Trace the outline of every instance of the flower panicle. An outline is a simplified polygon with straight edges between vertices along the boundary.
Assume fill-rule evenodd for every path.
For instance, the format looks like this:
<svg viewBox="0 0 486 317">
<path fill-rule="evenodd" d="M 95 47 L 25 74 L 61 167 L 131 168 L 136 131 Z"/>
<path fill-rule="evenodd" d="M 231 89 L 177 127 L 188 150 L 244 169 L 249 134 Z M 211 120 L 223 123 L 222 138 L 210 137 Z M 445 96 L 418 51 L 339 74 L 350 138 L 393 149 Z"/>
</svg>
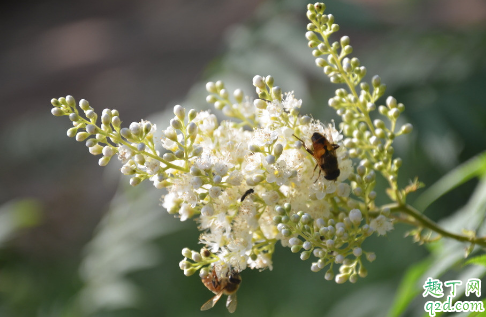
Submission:
<svg viewBox="0 0 486 317">
<path fill-rule="evenodd" d="M 400 158 L 393 158 L 393 141 L 396 136 L 412 132 L 410 123 L 397 128 L 397 121 L 405 107 L 389 96 L 385 106 L 376 107 L 375 103 L 384 93 L 386 87 L 376 75 L 369 84 L 362 82 L 367 70 L 352 54 L 349 37 L 344 36 L 339 42 L 329 43 L 329 37 L 340 29 L 331 14 L 324 14 L 325 4 L 317 3 L 308 6 L 307 16 L 310 21 L 306 35 L 317 62 L 332 83 L 346 84 L 348 89 L 340 88 L 328 102 L 343 119 L 338 132 L 334 124 L 324 124 L 310 116 L 300 114 L 303 101 L 295 97 L 294 92 L 283 92 L 272 76 L 254 76 L 253 81 L 257 98 L 245 95 L 240 88 L 231 93 L 222 81 L 206 83 L 207 101 L 229 119 L 220 122 L 211 111 L 187 110 L 178 104 L 174 108 L 174 115 L 164 130 L 157 132 L 156 125 L 144 120 L 123 127 L 117 110 L 104 109 L 99 117 L 86 100 L 80 100 L 78 107 L 73 97 L 69 96 L 52 100 L 54 116 L 66 115 L 74 123 L 67 135 L 85 143 L 93 155 L 103 155 L 98 164 L 105 167 L 115 154 L 122 163 L 121 172 L 130 177 L 130 184 L 135 186 L 148 179 L 159 189 L 165 188 L 167 192 L 162 198 L 162 207 L 182 220 L 195 219 L 200 233 L 199 242 L 204 246 L 199 252 L 184 248 L 180 268 L 189 276 L 199 272 L 200 277 L 206 277 L 213 269 L 219 277 L 226 276 L 230 270 L 242 271 L 248 268 L 261 270 L 273 268 L 272 258 L 277 242 L 297 253 L 302 260 L 314 259 L 310 266 L 313 273 L 325 270 L 324 278 L 338 283 L 353 282 L 367 275 L 362 259 L 373 261 L 376 257 L 373 252 L 363 251 L 362 244 L 373 232 L 383 236 L 394 227 L 390 209 L 376 206 L 376 174 L 382 174 L 390 184 L 389 196 L 402 204 L 408 191 L 399 191 L 397 185 L 398 170 L 402 163 Z M 313 155 L 316 133 L 328 140 L 323 154 Z M 329 177 L 320 156 L 325 154 L 332 159 L 336 173 Z M 370 118 L 370 113 L 376 110 L 389 122 Z"/>
<path fill-rule="evenodd" d="M 401 114 L 406 108 L 392 96 L 387 96 L 386 105 L 376 105 L 377 100 L 385 94 L 386 86 L 378 75 L 373 76 L 370 84 L 362 81 L 367 73 L 366 66 L 361 66 L 359 58 L 348 56 L 354 52 L 348 36 L 341 37 L 339 41 L 331 42 L 330 37 L 339 30 L 339 25 L 335 23 L 335 17 L 331 14 L 325 14 L 325 3 L 308 4 L 307 17 L 309 21 L 306 35 L 309 47 L 313 49 L 312 53 L 316 60 L 316 66 L 322 68 L 325 75 L 329 77 L 331 83 L 347 85 L 347 89 L 341 88 L 337 89 L 334 97 L 329 99 L 328 105 L 335 109 L 342 119 L 340 126 L 345 137 L 343 143 L 349 150 L 350 157 L 360 159 L 360 166 L 379 172 L 388 182 L 390 187 L 387 192 L 391 199 L 400 204 L 404 204 L 408 192 L 400 191 L 397 184 L 398 178 L 398 171 L 402 163 L 401 158 L 393 158 L 394 150 L 392 145 L 395 137 L 412 132 L 413 127 L 409 122 L 398 127 L 398 122 Z M 376 110 L 388 121 L 388 125 L 381 119 L 372 120 L 370 114 Z"/>
</svg>

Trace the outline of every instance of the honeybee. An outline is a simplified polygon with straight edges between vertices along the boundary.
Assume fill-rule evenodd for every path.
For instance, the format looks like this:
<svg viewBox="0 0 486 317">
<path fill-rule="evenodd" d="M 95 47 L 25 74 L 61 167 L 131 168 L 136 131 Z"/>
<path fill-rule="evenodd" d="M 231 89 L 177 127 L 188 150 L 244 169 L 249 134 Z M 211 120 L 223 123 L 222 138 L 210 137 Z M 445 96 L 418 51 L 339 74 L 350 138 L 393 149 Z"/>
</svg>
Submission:
<svg viewBox="0 0 486 317">
<path fill-rule="evenodd" d="M 251 194 L 254 193 L 254 189 L 250 188 L 252 189 L 248 189 L 243 195 L 240 200 L 240 202 L 243 202 L 246 197 Z"/>
<path fill-rule="evenodd" d="M 202 279 L 203 284 L 211 291 L 216 295 L 209 300 L 201 307 L 201 311 L 207 310 L 211 308 L 216 304 L 223 294 L 228 296 L 226 303 L 226 306 L 229 312 L 231 313 L 235 312 L 237 305 L 237 300 L 236 293 L 242 280 L 240 275 L 238 271 L 234 270 L 229 271 L 226 277 L 218 279 L 215 268 L 213 268 L 212 272 Z"/>
<path fill-rule="evenodd" d="M 324 173 L 324 178 L 328 180 L 333 181 L 339 177 L 340 173 L 336 152 L 340 145 L 334 144 L 331 136 L 329 141 L 325 136 L 316 132 L 312 135 L 311 139 L 313 146 L 313 151 L 307 148 L 304 141 L 294 135 L 293 136 L 302 142 L 307 152 L 313 156 L 317 164 L 314 170 L 319 166 L 320 167 L 319 174 L 318 178 L 316 179 L 316 183 L 319 178 L 322 170 Z"/>
</svg>

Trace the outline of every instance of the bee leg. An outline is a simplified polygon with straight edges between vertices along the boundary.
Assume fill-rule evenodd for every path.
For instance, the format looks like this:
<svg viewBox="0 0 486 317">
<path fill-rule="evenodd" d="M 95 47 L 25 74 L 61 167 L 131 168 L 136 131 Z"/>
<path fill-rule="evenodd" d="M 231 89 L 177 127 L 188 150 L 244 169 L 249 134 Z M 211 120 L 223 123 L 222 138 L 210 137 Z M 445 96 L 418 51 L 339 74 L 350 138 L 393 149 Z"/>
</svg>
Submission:
<svg viewBox="0 0 486 317">
<path fill-rule="evenodd" d="M 293 136 L 297 139 L 302 142 L 303 146 L 309 154 L 313 156 L 314 155 L 313 151 L 307 148 L 304 141 L 296 136 L 296 135 L 293 134 Z"/>
<path fill-rule="evenodd" d="M 319 179 L 321 175 L 321 171 L 323 170 L 319 169 L 319 174 L 317 178 L 314 183 L 316 183 Z M 317 164 L 316 167 L 318 166 Z"/>
<path fill-rule="evenodd" d="M 318 166 L 316 163 L 315 169 L 314 167 L 313 173 L 311 178 L 315 177 L 314 176 L 315 170 L 316 170 Z"/>
</svg>

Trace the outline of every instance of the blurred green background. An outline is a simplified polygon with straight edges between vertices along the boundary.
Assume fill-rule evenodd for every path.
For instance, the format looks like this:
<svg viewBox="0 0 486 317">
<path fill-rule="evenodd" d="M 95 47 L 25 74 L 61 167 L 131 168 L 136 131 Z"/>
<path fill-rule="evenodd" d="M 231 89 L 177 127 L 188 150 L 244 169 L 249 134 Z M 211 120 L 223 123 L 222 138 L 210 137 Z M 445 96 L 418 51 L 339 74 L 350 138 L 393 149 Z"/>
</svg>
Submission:
<svg viewBox="0 0 486 317">
<path fill-rule="evenodd" d="M 126 178 L 120 177 L 118 161 L 102 169 L 84 146 L 65 136 L 70 123 L 66 118 L 51 117 L 49 99 L 69 94 L 86 99 L 99 111 L 106 107 L 118 109 L 125 124 L 145 118 L 155 121 L 161 130 L 167 126 L 174 105 L 179 103 L 187 108 L 206 109 L 204 85 L 206 81 L 223 79 L 229 89 L 241 88 L 254 97 L 251 81 L 254 75 L 273 75 L 278 85 L 303 99 L 302 111 L 326 122 L 340 119 L 326 103 L 338 86 L 332 85 L 316 66 L 305 39 L 305 1 L 202 1 L 47 1 L 8 2 L 0 12 L 0 103 L 3 111 L 0 120 L 0 171 L 0 316 L 73 316 L 120 317 L 183 316 L 228 316 L 223 301 L 207 312 L 198 312 L 201 305 L 212 296 L 197 276 L 185 277 L 178 267 L 183 246 L 198 249 L 198 232 L 193 221 L 181 223 L 165 212 L 158 201 L 163 193 L 147 183 L 131 189 Z M 337 36 L 349 35 L 356 55 L 368 70 L 367 80 L 377 73 L 388 86 L 387 95 L 393 95 L 406 106 L 405 118 L 415 126 L 413 134 L 396 140 L 396 154 L 404 159 L 400 182 L 402 186 L 417 175 L 428 187 L 455 168 L 486 149 L 486 2 L 479 0 L 394 0 L 336 0 L 325 2 L 341 28 Z M 377 261 L 367 265 L 369 276 L 355 284 L 338 285 L 324 280 L 323 273 L 311 273 L 308 263 L 278 245 L 273 271 L 244 271 L 236 316 L 423 316 L 423 300 L 418 295 L 427 274 L 437 278 L 483 277 L 483 267 L 460 265 L 466 246 L 448 241 L 426 248 L 403 236 L 408 226 L 398 225 L 385 238 L 370 238 L 363 248 L 377 253 Z M 440 198 L 425 210 L 426 215 L 459 233 L 462 226 L 484 234 L 483 221 L 486 208 L 485 170 L 479 169 L 462 185 Z M 460 173 L 448 179 L 452 186 L 461 180 Z M 411 205 L 423 190 L 410 196 Z M 379 202 L 387 203 L 386 195 Z"/>
</svg>

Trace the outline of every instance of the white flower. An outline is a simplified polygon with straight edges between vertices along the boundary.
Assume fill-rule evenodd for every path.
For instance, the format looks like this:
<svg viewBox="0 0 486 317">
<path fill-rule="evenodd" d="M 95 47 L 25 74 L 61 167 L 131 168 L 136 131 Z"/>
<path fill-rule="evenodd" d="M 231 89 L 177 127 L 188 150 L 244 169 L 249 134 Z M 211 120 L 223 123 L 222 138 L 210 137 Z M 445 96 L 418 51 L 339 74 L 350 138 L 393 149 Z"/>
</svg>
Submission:
<svg viewBox="0 0 486 317">
<path fill-rule="evenodd" d="M 370 222 L 370 226 L 372 230 L 377 232 L 379 236 L 380 235 L 385 235 L 387 231 L 389 231 L 393 229 L 393 224 L 391 220 L 383 215 L 379 215 L 378 217 L 374 219 Z"/>
<path fill-rule="evenodd" d="M 290 111 L 294 108 L 300 108 L 302 104 L 302 100 L 297 100 L 294 96 L 294 91 L 285 93 L 285 97 L 283 101 L 282 100 L 282 104 L 285 110 Z"/>
<path fill-rule="evenodd" d="M 180 207 L 179 213 L 181 217 L 181 221 L 184 221 L 191 217 L 192 217 L 193 213 L 193 208 L 188 204 L 182 204 L 181 209 Z"/>
<path fill-rule="evenodd" d="M 277 130 L 272 130 L 268 128 L 263 128 L 265 129 L 257 129 L 254 131 L 252 143 L 258 146 L 267 146 L 272 144 L 277 140 L 279 135 L 279 131 Z"/>
<path fill-rule="evenodd" d="M 271 190 L 273 191 L 267 191 L 262 194 L 262 197 L 266 204 L 270 206 L 273 206 L 279 201 L 280 197 L 278 193 L 278 192 Z"/>
<path fill-rule="evenodd" d="M 243 180 L 243 175 L 240 170 L 235 170 L 231 172 L 226 180 L 227 183 L 234 186 L 239 186 Z"/>
<path fill-rule="evenodd" d="M 206 170 L 204 171 L 211 169 L 213 165 L 212 158 L 211 156 L 207 154 L 204 154 L 197 158 L 197 159 L 195 163 L 196 167 L 197 167 L 202 170 Z"/>
<path fill-rule="evenodd" d="M 344 183 L 340 183 L 337 187 L 337 192 L 336 192 L 338 196 L 343 197 L 348 197 L 350 193 L 351 189 L 349 185 L 350 184 Z"/>
<path fill-rule="evenodd" d="M 247 118 L 248 118 L 254 115 L 256 111 L 256 107 L 254 106 L 253 101 L 248 98 L 250 97 L 246 97 L 244 101 L 238 105 L 237 106 L 240 110 L 241 113 Z"/>
<path fill-rule="evenodd" d="M 218 162 L 214 165 L 213 170 L 216 175 L 225 176 L 228 171 L 228 165 L 223 162 Z"/>
<path fill-rule="evenodd" d="M 132 158 L 133 154 L 132 150 L 128 147 L 124 145 L 118 147 L 118 159 L 124 164 L 125 164 Z"/>
<path fill-rule="evenodd" d="M 146 172 L 150 175 L 152 175 L 156 174 L 159 170 L 160 166 L 160 162 L 154 159 L 148 158 L 146 158 L 146 160 L 144 164 Z"/>
<path fill-rule="evenodd" d="M 201 187 L 203 183 L 202 179 L 200 178 L 202 177 L 197 176 L 193 177 L 190 181 L 190 183 L 194 189 L 197 189 Z"/>
<path fill-rule="evenodd" d="M 208 111 L 202 111 L 197 114 L 195 119 L 192 121 L 198 124 L 198 127 L 200 131 L 204 134 L 212 134 L 212 133 L 218 126 L 218 122 L 216 116 Z"/>
<path fill-rule="evenodd" d="M 222 231 L 211 231 L 211 233 L 207 233 L 201 234 L 200 239 L 200 243 L 206 245 L 211 252 L 215 253 L 219 251 L 226 243 L 226 239 Z"/>
<path fill-rule="evenodd" d="M 209 195 L 213 198 L 218 198 L 221 194 L 221 188 L 218 186 L 212 186 L 209 190 Z"/>
<path fill-rule="evenodd" d="M 213 215 L 214 213 L 214 208 L 210 205 L 204 205 L 206 206 L 202 207 L 201 212 L 202 215 L 208 217 Z"/>
<path fill-rule="evenodd" d="M 258 219 L 256 216 L 257 212 L 255 204 L 251 199 L 245 199 L 242 203 L 239 209 L 239 213 L 243 219 L 244 219 L 248 226 L 250 230 L 254 230 L 258 228 Z"/>
<path fill-rule="evenodd" d="M 251 258 L 248 259 L 248 265 L 249 265 L 251 269 L 258 269 L 262 270 L 267 268 L 270 270 L 274 269 L 273 268 L 273 263 L 271 257 L 266 253 L 260 252 L 257 256 L 257 257 L 255 261 L 251 260 Z"/>
<path fill-rule="evenodd" d="M 179 206 L 181 202 L 181 200 L 177 194 L 173 192 L 170 192 L 170 193 L 164 196 L 163 199 L 164 200 L 162 205 L 168 212 L 172 213 L 176 211 L 176 210 Z"/>
<path fill-rule="evenodd" d="M 292 171 L 286 168 L 286 164 L 284 160 L 279 160 L 278 162 L 272 165 L 268 165 L 267 168 L 268 173 L 266 178 L 267 182 L 272 183 L 276 182 L 275 183 L 280 186 L 284 185 L 288 185 L 290 183 L 289 179 L 292 175 Z"/>
<path fill-rule="evenodd" d="M 162 146 L 166 149 L 173 152 L 177 151 L 179 147 L 178 148 L 178 144 L 174 141 L 168 138 L 167 135 L 173 135 L 175 140 L 175 138 L 178 138 L 176 131 L 170 126 L 165 130 L 163 132 L 163 136 L 161 139 Z"/>
</svg>

